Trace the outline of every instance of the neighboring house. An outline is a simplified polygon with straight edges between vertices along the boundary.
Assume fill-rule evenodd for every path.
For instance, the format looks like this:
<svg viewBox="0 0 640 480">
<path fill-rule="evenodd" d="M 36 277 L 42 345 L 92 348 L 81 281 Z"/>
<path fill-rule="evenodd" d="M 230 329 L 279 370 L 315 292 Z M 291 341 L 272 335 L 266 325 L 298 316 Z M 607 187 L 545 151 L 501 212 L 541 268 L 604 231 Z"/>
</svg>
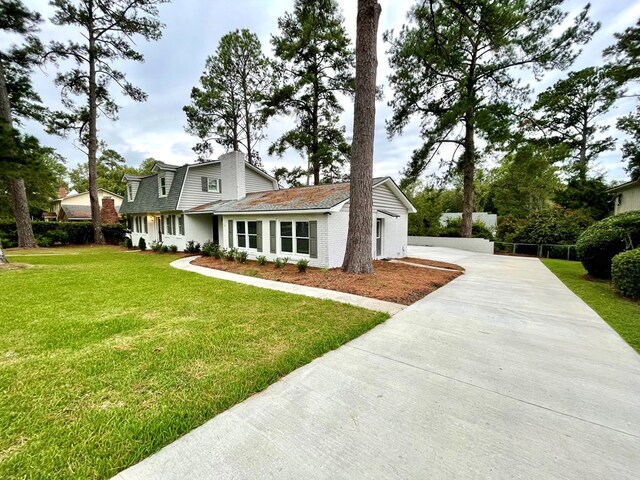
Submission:
<svg viewBox="0 0 640 480">
<path fill-rule="evenodd" d="M 121 214 L 131 216 L 132 240 L 135 246 L 141 237 L 148 243 L 158 241 L 184 249 L 188 240 L 202 243 L 209 240 L 226 248 L 232 247 L 248 251 L 251 257 L 263 255 L 272 260 L 278 257 L 289 257 L 291 261 L 308 258 L 310 266 L 333 268 L 342 264 L 346 246 L 349 211 L 349 183 L 330 184 L 280 190 L 274 178 L 245 162 L 243 153 L 233 152 L 222 156 L 215 161 L 178 167 L 159 162 L 154 166 L 153 175 L 142 177 L 126 175 L 127 194 L 120 210 Z M 372 229 L 373 253 L 375 258 L 402 257 L 406 255 L 408 213 L 416 212 L 414 207 L 390 177 L 374 179 Z"/>
<path fill-rule="evenodd" d="M 491 230 L 495 231 L 497 224 L 497 215 L 485 212 L 472 212 L 472 223 L 481 222 Z M 440 224 L 444 227 L 449 219 L 455 219 L 462 218 L 462 212 L 453 212 L 451 213 L 443 213 L 440 218 Z"/>
<path fill-rule="evenodd" d="M 59 191 L 59 197 L 52 202 L 51 213 L 54 215 L 45 215 L 45 219 L 51 219 L 61 221 L 91 221 L 91 209 L 89 192 L 78 193 L 74 192 L 67 194 L 65 189 L 62 186 Z M 103 223 L 113 223 L 117 222 L 119 218 L 118 209 L 122 203 L 123 197 L 107 190 L 98 187 L 98 197 L 101 208 L 101 214 Z"/>
<path fill-rule="evenodd" d="M 631 211 L 636 211 L 640 210 L 640 178 L 635 180 L 627 182 L 612 188 L 608 191 L 614 194 L 614 213 L 615 215 Z"/>
</svg>

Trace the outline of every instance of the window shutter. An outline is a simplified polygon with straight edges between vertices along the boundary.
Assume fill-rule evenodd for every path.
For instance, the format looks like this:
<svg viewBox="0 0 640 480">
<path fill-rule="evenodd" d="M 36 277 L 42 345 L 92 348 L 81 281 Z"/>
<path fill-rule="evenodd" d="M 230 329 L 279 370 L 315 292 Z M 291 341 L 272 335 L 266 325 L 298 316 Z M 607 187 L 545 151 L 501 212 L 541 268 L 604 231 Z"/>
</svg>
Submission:
<svg viewBox="0 0 640 480">
<path fill-rule="evenodd" d="M 203 192 L 207 192 L 208 190 L 208 178 L 206 177 L 201 177 L 202 186 L 202 190 Z"/>
<path fill-rule="evenodd" d="M 262 221 L 257 221 L 256 224 L 257 235 L 256 238 L 257 245 L 257 249 L 258 253 L 263 251 L 262 244 Z"/>
<path fill-rule="evenodd" d="M 222 193 L 222 181 L 220 178 L 218 181 L 218 193 Z"/>
<path fill-rule="evenodd" d="M 228 239 L 229 243 L 228 248 L 232 248 L 233 246 L 233 220 L 228 220 Z"/>
<path fill-rule="evenodd" d="M 274 220 L 270 221 L 270 252 L 272 253 L 276 253 L 276 222 L 277 221 Z"/>
<path fill-rule="evenodd" d="M 311 258 L 318 258 L 317 249 L 317 221 L 309 221 L 309 249 Z"/>
</svg>

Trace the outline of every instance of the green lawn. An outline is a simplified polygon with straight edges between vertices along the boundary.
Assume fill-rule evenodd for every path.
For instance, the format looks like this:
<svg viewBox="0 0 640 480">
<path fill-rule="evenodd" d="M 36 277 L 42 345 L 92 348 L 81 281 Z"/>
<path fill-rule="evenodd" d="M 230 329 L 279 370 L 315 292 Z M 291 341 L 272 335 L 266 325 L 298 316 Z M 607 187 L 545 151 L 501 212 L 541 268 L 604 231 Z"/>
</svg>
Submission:
<svg viewBox="0 0 640 480">
<path fill-rule="evenodd" d="M 171 268 L 168 264 L 176 256 L 133 253 L 114 248 L 50 249 L 64 255 L 10 256 L 10 261 L 32 264 L 33 268 L 0 271 L 0 478 L 106 478 L 135 463 L 224 410 L 263 389 L 287 373 L 372 328 L 389 316 L 347 305 L 286 294 L 208 278 Z"/>
<path fill-rule="evenodd" d="M 594 310 L 636 350 L 640 353 L 640 303 L 626 299 L 615 292 L 608 280 L 596 280 L 587 278 L 587 273 L 581 263 L 563 260 L 543 259 L 543 263 L 565 284 Z"/>
</svg>

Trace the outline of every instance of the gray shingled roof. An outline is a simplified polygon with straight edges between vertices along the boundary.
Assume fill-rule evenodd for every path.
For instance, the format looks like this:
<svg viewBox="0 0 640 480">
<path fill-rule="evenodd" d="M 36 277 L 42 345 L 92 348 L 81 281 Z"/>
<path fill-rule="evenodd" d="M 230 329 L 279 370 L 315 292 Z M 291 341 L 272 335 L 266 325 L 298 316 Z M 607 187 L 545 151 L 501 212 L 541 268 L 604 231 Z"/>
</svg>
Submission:
<svg viewBox="0 0 640 480">
<path fill-rule="evenodd" d="M 64 205 L 64 204 L 60 206 L 64 212 L 67 219 L 91 219 L 91 207 L 88 205 Z"/>
<path fill-rule="evenodd" d="M 176 211 L 178 202 L 187 169 L 187 165 L 176 167 L 175 173 L 169 193 L 166 197 L 158 197 L 158 185 L 157 174 L 141 178 L 135 199 L 131 202 L 128 201 L 128 197 L 126 194 L 119 211 L 122 214 L 131 214 L 151 212 L 155 212 Z"/>
<path fill-rule="evenodd" d="M 240 212 L 280 211 L 303 210 L 327 210 L 349 199 L 350 193 L 350 183 L 340 183 L 338 184 L 327 184 L 253 193 L 249 193 L 243 199 L 223 202 L 213 202 L 198 206 L 188 211 L 193 213 L 202 212 L 228 213 Z M 373 178 L 373 185 L 378 184 L 388 177 Z"/>
</svg>

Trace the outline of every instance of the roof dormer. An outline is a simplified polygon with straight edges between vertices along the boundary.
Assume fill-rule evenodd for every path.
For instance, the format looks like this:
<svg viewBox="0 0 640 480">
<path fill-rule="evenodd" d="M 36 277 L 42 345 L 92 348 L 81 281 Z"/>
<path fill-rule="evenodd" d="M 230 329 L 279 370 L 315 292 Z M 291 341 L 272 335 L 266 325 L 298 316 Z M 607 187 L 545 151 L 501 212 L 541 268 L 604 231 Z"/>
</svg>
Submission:
<svg viewBox="0 0 640 480">
<path fill-rule="evenodd" d="M 157 161 L 152 168 L 152 172 L 157 174 L 158 186 L 158 197 L 163 198 L 168 196 L 175 174 L 175 172 L 178 167 L 174 165 L 167 164 L 163 162 Z"/>
<path fill-rule="evenodd" d="M 125 174 L 123 177 L 123 181 L 126 182 L 126 197 L 128 202 L 134 202 L 140 183 L 141 179 L 145 177 L 140 176 Z"/>
</svg>

